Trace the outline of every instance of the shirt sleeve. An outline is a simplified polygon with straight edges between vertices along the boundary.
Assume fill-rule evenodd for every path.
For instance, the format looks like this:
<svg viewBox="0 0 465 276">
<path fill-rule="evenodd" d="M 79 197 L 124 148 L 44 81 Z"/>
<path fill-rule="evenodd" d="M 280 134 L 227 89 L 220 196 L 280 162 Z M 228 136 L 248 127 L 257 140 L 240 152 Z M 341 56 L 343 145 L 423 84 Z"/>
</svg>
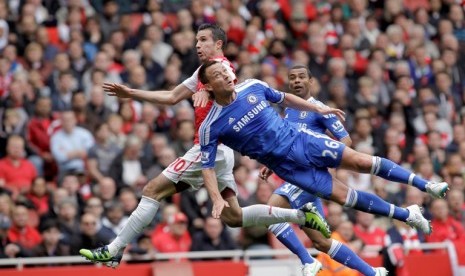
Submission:
<svg viewBox="0 0 465 276">
<path fill-rule="evenodd" d="M 320 117 L 321 122 L 323 123 L 326 128 L 336 139 L 340 140 L 350 135 L 344 127 L 341 121 L 333 114 L 324 115 L 318 114 Z M 318 105 L 322 106 L 326 106 L 326 105 L 319 101 L 314 102 Z"/>
<path fill-rule="evenodd" d="M 350 135 L 344 127 L 342 123 L 337 117 L 332 114 L 329 114 L 333 116 L 327 116 L 329 115 L 322 116 L 322 121 L 325 126 L 329 131 L 336 139 L 340 140 Z"/>
<path fill-rule="evenodd" d="M 211 124 L 203 124 L 199 130 L 200 143 L 201 149 L 201 156 L 202 168 L 206 169 L 209 168 L 213 168 L 215 165 L 215 161 L 217 152 L 218 140 L 218 136 Z"/>
<path fill-rule="evenodd" d="M 192 93 L 195 93 L 197 90 L 198 82 L 199 84 L 198 73 L 199 69 L 197 69 L 192 75 L 192 76 L 183 81 L 182 84 L 186 86 L 188 89 L 192 91 Z"/>
<path fill-rule="evenodd" d="M 273 103 L 278 103 L 278 104 L 284 101 L 285 95 L 285 93 L 274 89 L 268 86 L 266 83 L 262 82 L 261 83 L 263 86 L 265 93 L 265 98 L 269 101 Z"/>
</svg>

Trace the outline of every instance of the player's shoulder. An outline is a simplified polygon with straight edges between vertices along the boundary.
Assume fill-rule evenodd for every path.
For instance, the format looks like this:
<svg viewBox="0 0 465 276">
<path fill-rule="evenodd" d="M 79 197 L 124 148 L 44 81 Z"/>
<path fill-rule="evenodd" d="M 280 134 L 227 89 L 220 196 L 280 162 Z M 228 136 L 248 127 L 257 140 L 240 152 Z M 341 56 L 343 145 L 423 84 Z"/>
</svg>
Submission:
<svg viewBox="0 0 465 276">
<path fill-rule="evenodd" d="M 310 102 L 319 106 L 326 106 L 325 104 L 318 100 L 313 97 L 311 97 L 307 100 Z"/>
<path fill-rule="evenodd" d="M 261 86 L 262 87 L 269 87 L 268 84 L 260 80 L 256 79 L 248 79 L 244 81 L 235 86 L 236 92 L 240 92 L 248 88 L 257 87 Z"/>
</svg>

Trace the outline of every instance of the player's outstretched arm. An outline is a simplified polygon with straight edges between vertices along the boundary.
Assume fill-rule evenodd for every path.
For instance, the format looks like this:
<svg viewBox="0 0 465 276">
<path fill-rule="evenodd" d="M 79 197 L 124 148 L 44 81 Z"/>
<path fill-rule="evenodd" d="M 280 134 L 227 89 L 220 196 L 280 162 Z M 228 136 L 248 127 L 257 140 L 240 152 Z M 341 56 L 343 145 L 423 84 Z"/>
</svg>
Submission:
<svg viewBox="0 0 465 276">
<path fill-rule="evenodd" d="M 213 218 L 219 219 L 223 209 L 229 206 L 228 202 L 223 199 L 219 190 L 216 175 L 214 168 L 202 169 L 202 173 L 204 181 L 204 185 L 208 192 L 213 204 L 212 213 Z"/>
<path fill-rule="evenodd" d="M 187 88 L 184 84 L 180 84 L 172 90 L 164 90 L 152 91 L 144 90 L 132 89 L 122 84 L 110 83 L 104 83 L 102 87 L 106 93 L 110 96 L 114 96 L 122 98 L 130 98 L 139 100 L 143 101 L 147 101 L 158 104 L 173 105 L 185 99 L 188 99 L 192 96 L 193 92 Z"/>
<path fill-rule="evenodd" d="M 302 99 L 301 98 L 291 94 L 287 93 L 282 103 L 284 106 L 299 110 L 306 111 L 311 111 L 319 113 L 323 115 L 334 114 L 342 121 L 345 121 L 345 112 L 339 109 L 332 108 L 325 106 L 320 106 L 318 105 Z"/>
</svg>

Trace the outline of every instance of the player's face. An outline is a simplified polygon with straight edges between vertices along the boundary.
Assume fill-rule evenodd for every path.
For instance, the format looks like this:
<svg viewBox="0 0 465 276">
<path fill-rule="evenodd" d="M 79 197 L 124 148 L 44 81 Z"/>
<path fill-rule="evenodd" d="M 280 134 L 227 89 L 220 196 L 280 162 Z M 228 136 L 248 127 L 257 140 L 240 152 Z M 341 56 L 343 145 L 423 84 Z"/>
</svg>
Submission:
<svg viewBox="0 0 465 276">
<path fill-rule="evenodd" d="M 208 29 L 206 29 L 198 32 L 196 36 L 197 43 L 196 44 L 197 55 L 202 62 L 204 62 L 208 60 L 217 56 L 222 55 L 221 45 L 221 41 L 214 41 L 212 31 Z"/>
<path fill-rule="evenodd" d="M 288 74 L 290 93 L 291 93 L 299 97 L 306 99 L 310 97 L 311 93 L 310 87 L 312 82 L 305 68 L 297 68 L 299 69 L 294 69 L 290 70 L 289 75 Z"/>
<path fill-rule="evenodd" d="M 214 95 L 222 96 L 233 92 L 235 86 L 234 81 L 225 66 L 220 63 L 216 63 L 206 69 L 206 75 L 209 82 L 204 86 L 208 91 L 212 91 Z"/>
</svg>

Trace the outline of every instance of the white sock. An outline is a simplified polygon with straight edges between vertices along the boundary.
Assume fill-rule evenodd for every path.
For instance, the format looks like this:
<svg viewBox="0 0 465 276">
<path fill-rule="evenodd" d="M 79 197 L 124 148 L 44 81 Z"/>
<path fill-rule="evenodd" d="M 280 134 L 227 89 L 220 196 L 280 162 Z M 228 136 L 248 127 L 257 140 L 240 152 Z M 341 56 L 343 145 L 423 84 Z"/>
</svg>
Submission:
<svg viewBox="0 0 465 276">
<path fill-rule="evenodd" d="M 268 205 L 258 204 L 242 208 L 243 217 L 242 218 L 242 223 L 243 227 L 258 226 L 268 226 L 273 224 L 287 222 L 291 222 L 296 223 L 302 225 L 305 223 L 305 215 L 302 211 L 298 210 L 289 209 L 270 206 Z"/>
<path fill-rule="evenodd" d="M 114 256 L 122 249 L 123 249 L 131 242 L 142 232 L 144 228 L 150 224 L 154 218 L 158 210 L 160 203 L 154 199 L 144 196 L 142 196 L 141 200 L 138 205 L 137 208 L 133 211 L 126 224 L 114 240 L 108 245 L 108 249 L 111 255 Z"/>
</svg>

